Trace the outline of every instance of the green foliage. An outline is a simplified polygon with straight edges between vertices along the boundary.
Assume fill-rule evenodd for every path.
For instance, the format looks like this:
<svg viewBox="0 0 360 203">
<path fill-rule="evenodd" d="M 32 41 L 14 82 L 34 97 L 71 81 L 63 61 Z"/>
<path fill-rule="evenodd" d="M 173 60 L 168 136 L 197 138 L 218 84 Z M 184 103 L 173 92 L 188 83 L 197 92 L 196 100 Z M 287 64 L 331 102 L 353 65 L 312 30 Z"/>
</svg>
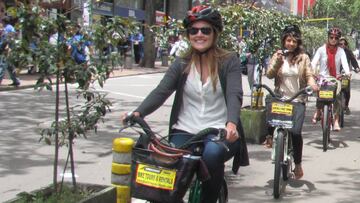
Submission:
<svg viewBox="0 0 360 203">
<path fill-rule="evenodd" d="M 332 17 L 336 19 L 328 21 L 329 26 L 336 26 L 341 28 L 346 34 L 350 33 L 352 29 L 360 30 L 360 22 L 358 19 L 360 15 L 360 1 L 356 0 L 357 1 L 351 0 L 317 0 L 314 7 L 312 11 L 312 18 L 317 18 Z M 320 22 L 312 22 L 311 25 L 323 28 L 326 28 L 327 24 L 325 20 Z"/>
<path fill-rule="evenodd" d="M 326 44 L 327 37 L 327 33 L 325 28 L 320 28 L 312 26 L 304 26 L 302 29 L 302 33 L 303 45 L 306 51 L 308 51 L 311 55 L 315 54 L 316 49 L 323 45 L 325 42 Z"/>
<path fill-rule="evenodd" d="M 84 188 L 75 191 L 71 188 L 64 184 L 63 186 L 62 193 L 57 193 L 53 192 L 53 189 L 49 191 L 50 190 L 41 190 L 37 192 L 33 193 L 35 194 L 25 192 L 19 193 L 17 196 L 21 198 L 13 203 L 74 203 L 78 202 L 86 197 L 93 192 L 91 190 L 87 190 Z"/>
<path fill-rule="evenodd" d="M 294 24 L 301 25 L 301 20 L 293 16 L 281 13 L 274 10 L 270 10 L 251 7 L 242 4 L 229 5 L 219 8 L 224 20 L 224 31 L 220 38 L 220 46 L 230 50 L 238 52 L 239 47 L 237 45 L 237 37 L 240 33 L 240 29 L 250 31 L 250 36 L 244 39 L 249 49 L 257 58 L 262 59 L 267 55 L 270 55 L 276 49 L 280 47 L 280 36 L 281 32 L 286 25 Z M 265 44 L 267 41 L 269 44 Z"/>
<path fill-rule="evenodd" d="M 98 92 L 90 90 L 84 91 L 78 91 L 78 98 L 81 97 L 84 99 L 85 103 L 84 105 L 78 105 L 74 106 L 70 109 L 71 119 L 70 117 L 71 123 L 69 123 L 67 119 L 62 119 L 58 124 L 58 132 L 62 135 L 58 142 L 60 146 L 68 144 L 68 140 L 69 132 L 72 132 L 74 137 L 82 136 L 86 138 L 86 135 L 89 130 L 97 131 L 98 124 L 100 121 L 103 122 L 103 118 L 110 109 L 112 104 L 106 97 L 106 95 L 101 94 Z M 44 140 L 47 144 L 51 145 L 53 141 L 53 136 L 56 132 L 55 126 L 56 124 L 54 120 L 50 128 L 43 129 L 41 132 L 41 136 L 40 140 Z"/>
<path fill-rule="evenodd" d="M 154 33 L 155 33 L 156 39 L 157 41 L 158 39 L 159 47 L 159 48 L 167 50 L 170 46 L 169 39 L 171 36 L 175 36 L 179 34 L 183 29 L 182 25 L 182 21 L 171 18 L 169 18 L 165 24 L 154 25 L 150 27 L 150 31 Z"/>
<path fill-rule="evenodd" d="M 98 122 L 102 120 L 108 110 L 110 110 L 111 102 L 103 95 L 89 88 L 92 83 L 97 82 L 102 87 L 113 68 L 112 61 L 109 65 L 109 59 L 120 61 L 113 55 L 105 56 L 103 52 L 104 48 L 110 44 L 116 46 L 120 43 L 126 42 L 129 34 L 133 33 L 139 24 L 134 19 L 118 17 L 111 18 L 105 23 L 95 23 L 87 30 L 83 30 L 84 38 L 92 42 L 93 54 L 90 55 L 90 60 L 88 63 L 78 64 L 71 58 L 68 44 L 66 39 L 73 35 L 74 28 L 74 24 L 67 19 L 65 15 L 57 14 L 57 19 L 47 18 L 41 15 L 41 11 L 39 7 L 21 3 L 16 12 L 18 20 L 17 28 L 23 33 L 21 38 L 17 39 L 15 37 L 11 39 L 11 51 L 7 54 L 9 62 L 21 68 L 25 68 L 31 65 L 38 67 L 40 74 L 34 89 L 46 89 L 51 90 L 54 83 L 51 78 L 55 74 L 59 73 L 62 80 L 67 83 L 77 83 L 79 94 L 84 98 L 84 104 L 79 106 L 70 107 L 70 123 L 66 118 L 59 122 L 59 128 L 55 129 L 55 122 L 47 129 L 43 129 L 40 138 L 50 145 L 52 136 L 58 132 L 62 135 L 61 139 L 61 145 L 65 143 L 70 133 L 73 132 L 75 137 L 82 135 L 86 137 L 86 132 L 90 130 L 96 130 Z M 58 41 L 55 45 L 49 42 L 49 37 L 55 33 L 59 34 Z M 64 36 L 65 40 L 61 40 L 60 36 Z M 36 46 L 30 46 L 33 42 Z"/>
</svg>

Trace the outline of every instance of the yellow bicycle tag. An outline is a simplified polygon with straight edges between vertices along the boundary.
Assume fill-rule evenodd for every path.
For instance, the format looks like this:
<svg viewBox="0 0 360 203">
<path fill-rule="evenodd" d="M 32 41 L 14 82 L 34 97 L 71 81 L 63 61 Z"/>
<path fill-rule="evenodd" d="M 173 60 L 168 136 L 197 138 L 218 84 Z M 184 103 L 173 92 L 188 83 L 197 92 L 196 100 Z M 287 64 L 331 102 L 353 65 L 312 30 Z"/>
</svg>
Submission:
<svg viewBox="0 0 360 203">
<path fill-rule="evenodd" d="M 166 169 L 153 166 L 144 164 L 138 164 L 137 168 L 136 177 L 136 183 L 144 185 L 151 187 L 158 188 L 166 190 L 174 190 L 175 181 L 176 175 L 176 170 Z"/>
<path fill-rule="evenodd" d="M 334 98 L 334 92 L 332 91 L 324 91 L 320 90 L 319 93 L 319 98 L 324 99 L 329 99 Z"/>
<path fill-rule="evenodd" d="M 341 83 L 342 87 L 348 87 L 349 83 L 349 80 L 348 79 L 345 79 L 341 80 Z"/>
<path fill-rule="evenodd" d="M 271 113 L 284 115 L 289 116 L 291 116 L 293 113 L 293 105 L 288 103 L 281 103 L 273 102 L 272 104 Z"/>
</svg>

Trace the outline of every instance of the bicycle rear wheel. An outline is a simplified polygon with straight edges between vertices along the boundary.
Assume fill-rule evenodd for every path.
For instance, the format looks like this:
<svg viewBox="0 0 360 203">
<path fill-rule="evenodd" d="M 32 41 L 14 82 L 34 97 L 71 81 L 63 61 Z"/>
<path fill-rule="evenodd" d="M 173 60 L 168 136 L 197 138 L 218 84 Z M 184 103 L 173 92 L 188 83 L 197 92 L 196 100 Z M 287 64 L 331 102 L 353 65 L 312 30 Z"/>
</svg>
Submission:
<svg viewBox="0 0 360 203">
<path fill-rule="evenodd" d="M 279 130 L 276 138 L 275 158 L 275 165 L 274 176 L 273 195 L 275 199 L 279 198 L 280 194 L 281 186 L 283 182 L 283 177 L 282 179 L 283 174 L 283 170 L 284 150 L 284 139 L 285 133 L 283 130 Z"/>
<path fill-rule="evenodd" d="M 323 151 L 326 152 L 328 147 L 330 136 L 330 125 L 331 121 L 329 109 L 329 105 L 324 105 L 323 112 L 323 127 L 322 125 L 323 131 Z"/>
</svg>

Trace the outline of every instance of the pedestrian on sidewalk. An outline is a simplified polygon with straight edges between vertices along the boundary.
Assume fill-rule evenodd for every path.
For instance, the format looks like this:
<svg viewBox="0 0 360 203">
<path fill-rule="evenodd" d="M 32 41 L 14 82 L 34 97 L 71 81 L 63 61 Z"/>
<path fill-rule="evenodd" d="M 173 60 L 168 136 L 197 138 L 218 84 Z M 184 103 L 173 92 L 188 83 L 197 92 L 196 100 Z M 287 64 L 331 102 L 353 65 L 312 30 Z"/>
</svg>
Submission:
<svg viewBox="0 0 360 203">
<path fill-rule="evenodd" d="M 10 16 L 5 16 L 2 20 L 4 24 L 4 27 L 1 33 L 0 40 L 0 85 L 3 79 L 4 75 L 5 68 L 8 71 L 10 78 L 13 82 L 8 86 L 19 86 L 20 82 L 18 78 L 16 77 L 15 66 L 7 61 L 7 58 L 8 54 L 11 50 L 11 44 L 14 40 L 16 36 L 16 31 L 14 27 L 14 23 L 15 23 L 14 19 Z"/>
<path fill-rule="evenodd" d="M 131 39 L 130 37 L 133 46 L 135 61 L 136 64 L 139 64 L 143 57 L 143 48 L 144 38 L 143 34 L 139 31 L 135 34 L 131 35 Z"/>
</svg>

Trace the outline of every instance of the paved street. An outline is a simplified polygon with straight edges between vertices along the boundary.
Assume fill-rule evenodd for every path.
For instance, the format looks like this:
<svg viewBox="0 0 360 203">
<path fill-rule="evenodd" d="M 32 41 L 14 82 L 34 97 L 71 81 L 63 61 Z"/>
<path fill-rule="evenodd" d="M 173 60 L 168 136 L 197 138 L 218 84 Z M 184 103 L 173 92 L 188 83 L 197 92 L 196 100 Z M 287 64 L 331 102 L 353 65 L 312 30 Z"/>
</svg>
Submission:
<svg viewBox="0 0 360 203">
<path fill-rule="evenodd" d="M 300 203 L 310 201 L 315 202 L 334 203 L 357 202 L 360 195 L 360 142 L 359 133 L 360 107 L 357 102 L 360 96 L 360 75 L 354 75 L 352 82 L 352 98 L 349 105 L 353 114 L 346 116 L 345 127 L 341 132 L 332 132 L 334 146 L 324 153 L 321 148 L 321 133 L 320 124 L 312 125 L 309 121 L 314 109 L 314 98 L 310 98 L 303 134 L 304 138 L 303 165 L 305 175 L 301 180 L 289 182 L 284 195 L 280 200 L 274 200 L 272 196 L 273 168 L 270 159 L 270 150 L 258 144 L 248 144 L 251 166 L 241 168 L 238 175 L 231 174 L 230 161 L 226 167 L 226 176 L 229 186 L 231 203 L 240 202 L 256 203 L 261 202 L 285 202 Z M 36 92 L 32 88 L 0 92 L 1 101 L 0 106 L 1 123 L 0 128 L 0 202 L 13 198 L 19 192 L 33 190 L 51 183 L 52 177 L 53 146 L 49 146 L 38 142 L 40 137 L 39 132 L 40 127 L 53 120 L 54 114 L 54 93 L 47 91 Z M 112 159 L 111 150 L 113 138 L 118 137 L 119 119 L 120 113 L 134 109 L 155 86 L 162 77 L 163 73 L 114 78 L 109 79 L 102 91 L 106 92 L 113 103 L 112 112 L 107 115 L 105 123 L 100 126 L 97 134 L 88 135 L 88 139 L 80 138 L 75 140 L 75 152 L 77 181 L 102 184 L 110 184 L 111 166 Z M 171 98 L 158 110 L 146 118 L 149 123 L 157 132 L 166 133 L 172 98 Z M 250 105 L 249 90 L 246 77 L 243 77 L 243 85 L 245 93 L 244 105 Z M 61 150 L 61 158 L 59 170 L 59 179 L 66 159 L 65 146 Z M 71 104 L 77 104 L 75 86 L 71 86 Z M 271 86 L 272 82 L 264 78 L 263 82 Z M 135 135 L 129 132 L 126 136 L 131 137 Z"/>
</svg>

